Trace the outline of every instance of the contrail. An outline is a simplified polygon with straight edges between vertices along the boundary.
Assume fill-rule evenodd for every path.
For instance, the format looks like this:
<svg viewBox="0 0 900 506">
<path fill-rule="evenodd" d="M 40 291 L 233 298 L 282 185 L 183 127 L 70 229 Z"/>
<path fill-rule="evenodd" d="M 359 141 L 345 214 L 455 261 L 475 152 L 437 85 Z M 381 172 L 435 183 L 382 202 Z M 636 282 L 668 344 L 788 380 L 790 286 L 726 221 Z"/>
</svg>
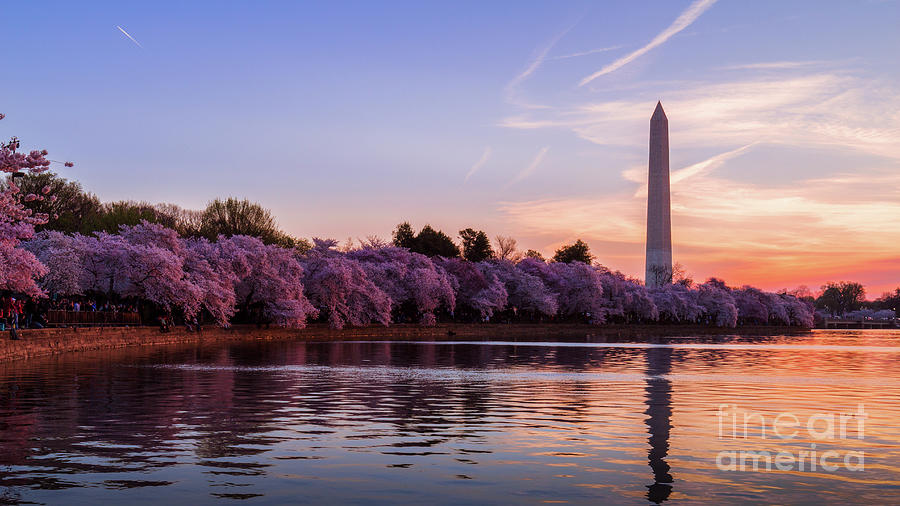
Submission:
<svg viewBox="0 0 900 506">
<path fill-rule="evenodd" d="M 138 46 L 138 47 L 143 48 L 143 46 L 126 31 L 120 26 L 116 25 L 116 28 Z"/>
<path fill-rule="evenodd" d="M 583 14 L 578 20 L 557 34 L 544 46 L 537 51 L 533 59 L 526 68 L 526 69 L 516 76 L 506 85 L 505 90 L 506 100 L 511 103 L 515 103 L 515 96 L 517 87 L 524 81 L 530 77 L 548 58 L 548 54 L 558 42 L 584 18 Z"/>
<path fill-rule="evenodd" d="M 467 182 L 471 176 L 481 169 L 491 156 L 492 150 L 488 145 L 485 149 L 480 159 L 472 166 L 468 172 L 465 177 L 464 182 Z"/>
<path fill-rule="evenodd" d="M 613 46 L 593 49 L 585 51 L 569 54 L 556 56 L 549 59 L 556 60 L 565 59 L 583 56 L 589 55 L 597 53 L 609 51 L 624 47 L 621 45 Z"/>
<path fill-rule="evenodd" d="M 612 72 L 631 62 L 656 47 L 664 43 L 670 38 L 691 24 L 702 14 L 714 4 L 717 0 L 695 0 L 670 26 L 661 32 L 652 40 L 648 44 L 617 60 L 580 81 L 578 85 L 580 87 L 585 85 L 599 77 Z"/>
<path fill-rule="evenodd" d="M 549 150 L 549 145 L 541 149 L 529 165 L 515 176 L 504 188 L 507 188 L 531 175 L 534 171 L 541 163 Z"/>
</svg>

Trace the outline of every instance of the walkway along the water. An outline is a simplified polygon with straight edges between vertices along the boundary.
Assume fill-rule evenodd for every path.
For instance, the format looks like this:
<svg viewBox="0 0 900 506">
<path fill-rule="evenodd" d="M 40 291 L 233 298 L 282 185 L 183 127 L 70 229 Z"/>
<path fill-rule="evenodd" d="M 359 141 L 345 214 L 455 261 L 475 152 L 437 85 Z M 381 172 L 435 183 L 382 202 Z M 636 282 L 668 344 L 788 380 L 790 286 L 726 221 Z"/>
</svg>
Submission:
<svg viewBox="0 0 900 506">
<path fill-rule="evenodd" d="M 781 335 L 791 333 L 806 333 L 806 329 L 772 326 L 731 329 L 694 325 L 595 325 L 558 323 L 540 324 L 459 324 L 453 323 L 429 327 L 411 324 L 357 327 L 335 330 L 319 324 L 311 325 L 304 329 L 262 328 L 252 325 L 236 325 L 229 328 L 207 327 L 198 332 L 191 332 L 181 327 L 162 333 L 158 327 L 111 327 L 61 328 L 18 331 L 19 340 L 10 340 L 8 331 L 0 335 L 0 362 L 4 362 L 71 352 L 122 348 L 126 347 L 226 341 L 257 340 L 282 340 L 286 339 L 335 341 L 348 340 L 503 340 L 589 339 L 601 341 L 607 339 L 635 339 L 642 340 L 668 336 L 741 335 Z"/>
</svg>

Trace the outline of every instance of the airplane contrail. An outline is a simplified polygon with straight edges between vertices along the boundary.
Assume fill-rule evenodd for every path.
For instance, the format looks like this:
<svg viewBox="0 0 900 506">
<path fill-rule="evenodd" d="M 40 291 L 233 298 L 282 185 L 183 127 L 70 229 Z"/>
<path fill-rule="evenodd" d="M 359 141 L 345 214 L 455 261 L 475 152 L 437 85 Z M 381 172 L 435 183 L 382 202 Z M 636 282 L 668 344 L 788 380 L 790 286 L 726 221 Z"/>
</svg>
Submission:
<svg viewBox="0 0 900 506">
<path fill-rule="evenodd" d="M 718 0 L 695 0 L 686 10 L 682 12 L 670 26 L 661 32 L 652 40 L 644 46 L 623 57 L 607 65 L 598 71 L 586 77 L 579 82 L 578 87 L 584 86 L 599 77 L 610 73 L 624 66 L 653 49 L 663 44 L 669 39 L 690 25 Z"/>
<path fill-rule="evenodd" d="M 473 174 L 483 167 L 490 157 L 492 150 L 488 145 L 485 149 L 480 159 L 472 166 L 468 172 L 465 177 L 464 182 L 467 182 Z"/>
<path fill-rule="evenodd" d="M 138 47 L 143 48 L 143 46 L 126 31 L 120 26 L 116 24 L 116 28 L 138 46 Z"/>
</svg>

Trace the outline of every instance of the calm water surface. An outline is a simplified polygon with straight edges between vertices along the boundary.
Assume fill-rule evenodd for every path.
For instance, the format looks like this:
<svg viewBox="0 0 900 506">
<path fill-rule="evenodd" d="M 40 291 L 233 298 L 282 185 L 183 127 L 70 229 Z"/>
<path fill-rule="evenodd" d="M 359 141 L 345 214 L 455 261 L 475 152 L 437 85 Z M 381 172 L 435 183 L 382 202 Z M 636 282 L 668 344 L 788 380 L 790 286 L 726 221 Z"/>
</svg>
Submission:
<svg viewBox="0 0 900 506">
<path fill-rule="evenodd" d="M 197 503 L 245 501 L 252 504 L 345 502 L 352 503 L 662 503 L 900 503 L 900 331 L 817 331 L 805 335 L 762 338 L 667 338 L 651 343 L 565 342 L 353 342 L 331 343 L 275 342 L 172 347 L 80 354 L 0 366 L 0 503 Z M 747 459 L 743 471 L 728 457 L 749 450 L 794 456 L 794 466 L 786 471 Z M 772 434 L 774 419 L 780 434 L 795 436 L 784 440 Z M 835 434 L 826 433 L 833 415 Z"/>
</svg>

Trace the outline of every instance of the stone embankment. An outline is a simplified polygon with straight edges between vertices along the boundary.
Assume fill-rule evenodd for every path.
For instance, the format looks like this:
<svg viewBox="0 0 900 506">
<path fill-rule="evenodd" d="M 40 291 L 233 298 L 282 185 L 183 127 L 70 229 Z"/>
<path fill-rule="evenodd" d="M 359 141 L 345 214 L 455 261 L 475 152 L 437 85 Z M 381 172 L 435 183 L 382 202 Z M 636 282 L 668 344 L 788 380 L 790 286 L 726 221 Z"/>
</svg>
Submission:
<svg viewBox="0 0 900 506">
<path fill-rule="evenodd" d="M 175 328 L 163 334 L 158 327 L 109 327 L 63 328 L 18 331 L 19 340 L 11 340 L 8 332 L 0 333 L 0 362 L 12 361 L 71 352 L 102 350 L 130 347 L 257 340 L 294 340 L 317 341 L 368 340 L 515 340 L 529 341 L 552 339 L 586 339 L 598 341 L 627 339 L 632 340 L 651 340 L 658 337 L 681 336 L 775 335 L 808 331 L 802 329 L 783 327 L 745 327 L 737 329 L 725 329 L 705 326 L 625 325 L 594 326 L 581 324 L 442 324 L 432 327 L 413 325 L 372 326 L 334 330 L 322 325 L 312 325 L 304 329 L 261 328 L 251 325 L 236 325 L 229 328 L 208 327 L 199 332 L 190 332 L 182 328 Z"/>
</svg>

